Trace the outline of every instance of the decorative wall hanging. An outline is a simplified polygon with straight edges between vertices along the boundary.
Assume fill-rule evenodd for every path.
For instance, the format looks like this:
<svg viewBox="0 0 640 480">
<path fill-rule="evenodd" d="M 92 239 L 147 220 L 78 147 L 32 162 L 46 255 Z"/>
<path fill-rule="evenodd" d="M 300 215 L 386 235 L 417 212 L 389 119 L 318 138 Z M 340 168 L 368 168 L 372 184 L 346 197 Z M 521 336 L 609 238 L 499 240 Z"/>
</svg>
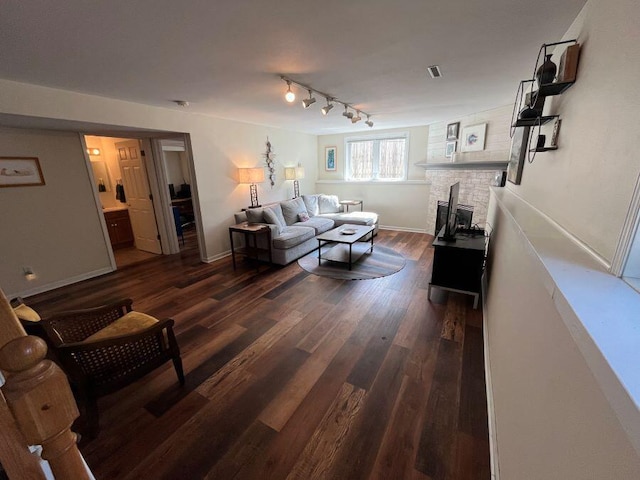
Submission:
<svg viewBox="0 0 640 480">
<path fill-rule="evenodd" d="M 530 131 L 531 127 L 525 127 L 517 128 L 513 137 L 512 142 L 509 160 L 507 179 L 512 183 L 519 185 L 521 181 L 525 157 L 527 150 Z"/>
<path fill-rule="evenodd" d="M 447 140 L 457 140 L 458 138 L 459 132 L 460 122 L 455 122 L 457 123 L 452 123 L 447 125 L 446 133 L 447 137 L 446 136 Z"/>
<path fill-rule="evenodd" d="M 456 146 L 457 142 L 455 141 L 447 141 L 445 145 L 445 157 L 448 158 L 452 158 L 454 153 L 456 150 Z"/>
<path fill-rule="evenodd" d="M 0 157 L 0 187 L 38 186 L 45 185 L 45 183 L 38 157 Z"/>
<path fill-rule="evenodd" d="M 275 155 L 272 151 L 272 145 L 267 136 L 266 146 L 265 159 L 268 171 L 268 176 L 271 187 L 273 188 L 275 184 L 276 175 L 275 174 L 275 164 L 274 159 Z"/>
<path fill-rule="evenodd" d="M 461 139 L 461 152 L 483 151 L 485 147 L 486 123 L 463 127 Z"/>
<path fill-rule="evenodd" d="M 336 166 L 336 158 L 337 148 L 334 146 L 325 147 L 325 171 L 336 171 L 337 167 Z"/>
</svg>

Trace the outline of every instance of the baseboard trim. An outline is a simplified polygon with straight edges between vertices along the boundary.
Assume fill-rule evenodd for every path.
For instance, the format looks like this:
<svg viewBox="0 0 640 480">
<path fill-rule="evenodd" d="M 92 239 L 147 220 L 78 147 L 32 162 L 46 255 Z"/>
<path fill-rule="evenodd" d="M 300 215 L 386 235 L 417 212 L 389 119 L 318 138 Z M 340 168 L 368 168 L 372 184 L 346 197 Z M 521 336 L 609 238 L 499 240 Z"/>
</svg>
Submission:
<svg viewBox="0 0 640 480">
<path fill-rule="evenodd" d="M 227 250 L 219 254 L 202 258 L 203 263 L 211 263 L 213 262 L 229 256 L 231 255 L 231 250 Z"/>
<path fill-rule="evenodd" d="M 387 230 L 392 230 L 405 232 L 416 233 L 427 233 L 426 229 L 420 229 L 404 227 L 380 225 L 378 229 Z"/>
<path fill-rule="evenodd" d="M 495 414 L 491 373 L 489 357 L 488 332 L 488 311 L 486 303 L 488 285 L 487 281 L 486 272 L 482 276 L 481 284 L 482 294 L 483 330 L 484 363 L 487 406 L 489 439 L 491 480 L 499 480 L 498 447 L 497 443 L 496 430 Z"/>
<path fill-rule="evenodd" d="M 59 288 L 65 286 L 103 275 L 115 271 L 115 269 L 110 266 L 107 267 L 57 281 L 35 287 L 31 289 L 16 292 L 6 293 L 7 298 L 12 298 L 18 296 L 23 297 L 27 297 Z"/>
</svg>

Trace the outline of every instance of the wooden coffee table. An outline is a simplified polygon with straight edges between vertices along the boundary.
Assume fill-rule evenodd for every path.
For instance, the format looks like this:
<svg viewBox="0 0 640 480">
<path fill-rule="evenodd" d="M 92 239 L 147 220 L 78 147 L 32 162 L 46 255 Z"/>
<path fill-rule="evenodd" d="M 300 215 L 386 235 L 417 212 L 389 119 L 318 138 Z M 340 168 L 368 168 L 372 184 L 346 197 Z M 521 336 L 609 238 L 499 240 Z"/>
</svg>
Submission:
<svg viewBox="0 0 640 480">
<path fill-rule="evenodd" d="M 349 224 L 345 224 L 334 229 L 316 236 L 319 243 L 318 252 L 318 265 L 320 265 L 322 260 L 327 260 L 336 262 L 347 263 L 350 271 L 352 268 L 352 264 L 365 254 L 373 252 L 373 226 L 368 226 Z M 324 257 L 322 254 L 322 246 L 328 243 L 337 243 L 332 248 L 325 252 Z M 355 244 L 368 234 L 371 234 L 370 244 L 363 242 Z"/>
</svg>

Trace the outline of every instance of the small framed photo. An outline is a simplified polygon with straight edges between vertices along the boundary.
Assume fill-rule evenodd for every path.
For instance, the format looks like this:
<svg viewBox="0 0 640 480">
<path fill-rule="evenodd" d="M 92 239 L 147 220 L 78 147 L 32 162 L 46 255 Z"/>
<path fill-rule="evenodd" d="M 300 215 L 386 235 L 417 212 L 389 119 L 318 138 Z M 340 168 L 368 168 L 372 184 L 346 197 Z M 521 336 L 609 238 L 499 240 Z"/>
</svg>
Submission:
<svg viewBox="0 0 640 480">
<path fill-rule="evenodd" d="M 448 141 L 446 142 L 445 151 L 445 157 L 447 158 L 451 158 L 453 157 L 453 153 L 456 151 L 456 147 L 457 141 Z"/>
<path fill-rule="evenodd" d="M 447 125 L 446 135 L 446 139 L 449 140 L 457 140 L 458 138 L 459 132 L 460 122 L 455 122 L 457 123 L 452 123 Z"/>
<path fill-rule="evenodd" d="M 40 186 L 45 184 L 44 179 L 38 157 L 0 157 L 0 187 Z"/>
<path fill-rule="evenodd" d="M 325 147 L 325 171 L 336 171 L 336 160 L 337 148 L 334 146 Z"/>
<path fill-rule="evenodd" d="M 529 141 L 530 127 L 520 127 L 516 128 L 512 141 L 508 167 L 507 179 L 512 183 L 518 185 L 521 183 L 522 174 Z"/>
<path fill-rule="evenodd" d="M 463 127 L 461 139 L 461 152 L 483 151 L 485 147 L 485 140 L 487 123 L 480 124 Z"/>
</svg>

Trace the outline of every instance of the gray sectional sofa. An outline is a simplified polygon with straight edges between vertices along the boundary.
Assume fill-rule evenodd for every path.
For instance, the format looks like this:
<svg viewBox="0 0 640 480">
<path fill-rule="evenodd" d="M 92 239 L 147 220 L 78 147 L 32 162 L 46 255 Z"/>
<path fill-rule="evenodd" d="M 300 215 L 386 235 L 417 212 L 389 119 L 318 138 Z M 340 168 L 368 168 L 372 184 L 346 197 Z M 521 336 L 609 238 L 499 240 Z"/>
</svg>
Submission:
<svg viewBox="0 0 640 480">
<path fill-rule="evenodd" d="M 369 225 L 374 227 L 374 236 L 378 230 L 378 214 L 371 212 L 344 212 L 343 206 L 339 204 L 338 197 L 334 195 L 314 194 L 300 197 L 239 212 L 234 215 L 236 223 L 248 222 L 266 224 L 271 228 L 272 243 L 271 247 L 273 263 L 285 265 L 316 249 L 318 244 L 314 236 L 344 224 L 350 224 Z M 258 245 L 265 248 L 266 245 Z"/>
</svg>

